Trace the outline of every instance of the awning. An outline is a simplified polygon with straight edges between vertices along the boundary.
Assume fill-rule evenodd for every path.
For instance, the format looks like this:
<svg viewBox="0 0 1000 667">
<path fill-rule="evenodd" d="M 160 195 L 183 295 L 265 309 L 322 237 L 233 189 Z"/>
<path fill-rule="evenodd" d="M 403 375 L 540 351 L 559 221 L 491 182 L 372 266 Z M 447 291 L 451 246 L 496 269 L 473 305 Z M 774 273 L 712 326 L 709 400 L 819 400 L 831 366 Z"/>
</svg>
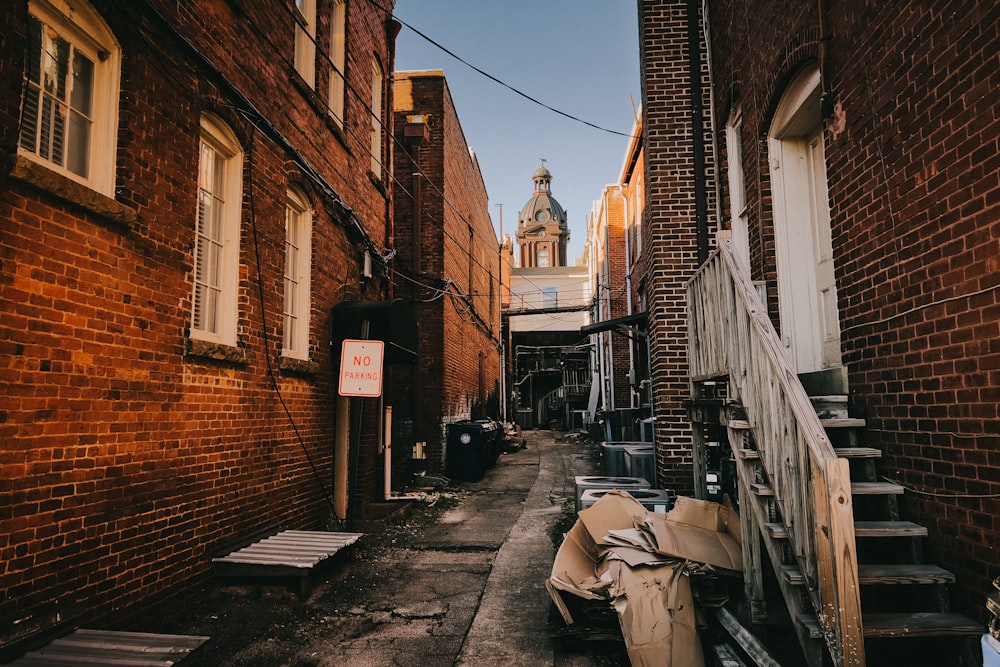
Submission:
<svg viewBox="0 0 1000 667">
<path fill-rule="evenodd" d="M 580 329 L 580 334 L 585 336 L 615 329 L 621 327 L 628 327 L 634 325 L 641 328 L 645 328 L 648 314 L 646 311 L 627 316 L 604 321 L 585 326 Z"/>
<path fill-rule="evenodd" d="M 331 343 L 338 351 L 344 339 L 380 340 L 385 343 L 385 363 L 416 363 L 418 350 L 418 332 L 416 322 L 410 305 L 400 300 L 388 301 L 346 301 L 334 306 L 331 312 Z M 335 352 L 334 359 L 339 361 L 339 352 Z"/>
</svg>

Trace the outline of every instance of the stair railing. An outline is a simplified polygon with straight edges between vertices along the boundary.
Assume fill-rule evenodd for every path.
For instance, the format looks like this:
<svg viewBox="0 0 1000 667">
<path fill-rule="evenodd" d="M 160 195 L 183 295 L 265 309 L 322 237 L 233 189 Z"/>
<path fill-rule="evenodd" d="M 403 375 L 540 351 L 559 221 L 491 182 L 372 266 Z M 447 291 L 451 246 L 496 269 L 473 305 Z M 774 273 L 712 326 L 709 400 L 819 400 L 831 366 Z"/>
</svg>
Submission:
<svg viewBox="0 0 1000 667">
<path fill-rule="evenodd" d="M 718 247 L 687 284 L 690 376 L 693 382 L 726 376 L 739 392 L 754 439 L 787 530 L 790 544 L 803 574 L 834 665 L 861 666 L 865 665 L 850 477 L 847 461 L 837 456 L 793 368 L 787 360 L 779 338 L 756 291 L 725 238 L 720 238 Z"/>
</svg>

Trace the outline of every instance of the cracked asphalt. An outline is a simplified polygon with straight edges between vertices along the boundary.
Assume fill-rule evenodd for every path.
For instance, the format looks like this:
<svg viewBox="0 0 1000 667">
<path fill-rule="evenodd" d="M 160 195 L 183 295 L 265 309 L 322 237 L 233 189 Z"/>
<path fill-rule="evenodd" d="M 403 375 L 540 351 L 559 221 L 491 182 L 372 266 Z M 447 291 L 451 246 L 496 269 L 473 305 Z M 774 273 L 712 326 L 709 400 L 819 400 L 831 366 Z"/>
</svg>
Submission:
<svg viewBox="0 0 1000 667">
<path fill-rule="evenodd" d="M 201 664 L 222 667 L 450 667 L 454 665 L 540 667 L 611 667 L 630 664 L 620 639 L 597 640 L 608 633 L 565 635 L 567 630 L 552 605 L 544 586 L 555 551 L 552 536 L 571 526 L 575 475 L 594 474 L 598 465 L 591 445 L 550 431 L 527 431 L 527 448 L 503 456 L 480 483 L 456 483 L 444 491 L 433 505 L 419 502 L 406 518 L 366 533 L 357 544 L 314 575 L 311 595 L 304 601 L 281 585 L 253 583 L 230 585 L 220 582 L 190 602 L 184 614 L 164 619 L 153 631 L 211 636 L 202 653 Z"/>
</svg>

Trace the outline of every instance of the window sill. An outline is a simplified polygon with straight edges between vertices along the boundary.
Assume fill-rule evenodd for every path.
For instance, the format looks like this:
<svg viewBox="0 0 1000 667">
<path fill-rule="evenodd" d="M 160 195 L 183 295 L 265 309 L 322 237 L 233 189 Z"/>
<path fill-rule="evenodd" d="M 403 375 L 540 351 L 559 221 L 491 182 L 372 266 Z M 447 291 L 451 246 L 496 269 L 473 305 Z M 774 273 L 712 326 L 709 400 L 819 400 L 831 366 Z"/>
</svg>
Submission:
<svg viewBox="0 0 1000 667">
<path fill-rule="evenodd" d="M 65 201 L 80 207 L 89 212 L 111 221 L 128 229 L 134 227 L 138 218 L 137 211 L 128 206 L 95 191 L 24 156 L 15 154 L 9 158 L 9 173 L 10 177 L 45 191 Z"/>
<path fill-rule="evenodd" d="M 186 353 L 188 357 L 193 357 L 243 365 L 247 364 L 247 358 L 245 350 L 235 346 L 188 338 L 186 342 Z"/>
<path fill-rule="evenodd" d="M 279 369 L 282 373 L 307 376 L 313 376 L 319 374 L 319 364 L 313 361 L 295 358 L 282 355 L 279 357 L 278 364 Z"/>
</svg>

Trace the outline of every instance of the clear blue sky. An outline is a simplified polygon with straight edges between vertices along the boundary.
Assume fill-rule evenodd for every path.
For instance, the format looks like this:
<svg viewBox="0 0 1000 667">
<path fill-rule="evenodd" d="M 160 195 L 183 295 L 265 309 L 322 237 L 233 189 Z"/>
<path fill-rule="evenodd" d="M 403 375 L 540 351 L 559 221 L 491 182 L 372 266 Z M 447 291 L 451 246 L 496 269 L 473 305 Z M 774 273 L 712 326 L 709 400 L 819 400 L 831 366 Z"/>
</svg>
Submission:
<svg viewBox="0 0 1000 667">
<path fill-rule="evenodd" d="M 626 134 L 632 130 L 633 104 L 640 105 L 636 0 L 396 0 L 395 16 L 478 68 L 547 105 L 598 126 Z M 479 73 L 433 45 L 404 25 L 397 39 L 396 70 L 443 70 L 468 144 L 476 153 L 490 200 L 490 211 L 495 229 L 500 230 L 500 203 L 503 207 L 503 233 L 514 235 L 519 211 L 533 193 L 532 175 L 543 157 L 553 176 L 552 194 L 568 212 L 571 235 L 569 258 L 571 265 L 583 252 L 588 214 L 605 185 L 616 183 L 629 139 L 595 129 L 538 106 Z"/>
</svg>

